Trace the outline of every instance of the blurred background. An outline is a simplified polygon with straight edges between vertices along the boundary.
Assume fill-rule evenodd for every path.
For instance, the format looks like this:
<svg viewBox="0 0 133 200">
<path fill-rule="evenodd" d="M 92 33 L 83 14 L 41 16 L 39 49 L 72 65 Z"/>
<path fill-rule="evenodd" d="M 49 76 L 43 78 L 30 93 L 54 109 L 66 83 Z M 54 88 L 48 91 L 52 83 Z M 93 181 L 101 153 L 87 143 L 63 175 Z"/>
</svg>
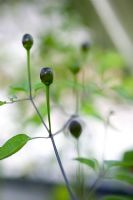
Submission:
<svg viewBox="0 0 133 200">
<path fill-rule="evenodd" d="M 67 121 L 75 112 L 75 108 L 77 105 L 74 90 L 78 91 L 78 119 L 81 122 L 83 131 L 78 141 L 71 136 L 67 127 L 54 138 L 66 172 L 73 186 L 73 190 L 77 191 L 74 186 L 77 181 L 77 171 L 79 163 L 73 159 L 79 156 L 77 146 L 77 142 L 80 150 L 80 156 L 87 158 L 95 158 L 102 165 L 103 160 L 122 160 L 127 159 L 126 155 L 130 152 L 129 160 L 132 161 L 133 157 L 133 138 L 132 134 L 133 126 L 133 40 L 132 15 L 133 4 L 132 0 L 47 0 L 33 0 L 29 1 L 19 0 L 0 0 L 0 101 L 5 101 L 9 102 L 28 96 L 28 92 L 26 60 L 26 52 L 22 45 L 22 36 L 26 33 L 31 34 L 34 39 L 34 43 L 31 54 L 32 82 L 36 103 L 47 124 L 47 112 L 45 98 L 45 92 L 41 84 L 39 75 L 41 67 L 48 66 L 52 67 L 54 71 L 54 82 L 51 88 L 51 109 L 52 129 L 53 133 L 61 129 Z M 27 199 L 38 200 L 56 200 L 60 199 L 65 200 L 69 199 L 65 188 L 63 179 L 56 160 L 50 140 L 38 139 L 28 143 L 22 150 L 7 159 L 0 161 L 0 200 L 7 200 L 11 198 L 15 200 Z M 0 107 L 0 145 L 13 136 L 19 133 L 24 133 L 32 137 L 47 136 L 47 133 L 41 123 L 30 102 L 19 102 L 6 104 Z M 119 184 L 106 180 L 102 180 L 100 185 L 95 191 L 98 196 L 92 198 L 95 199 L 103 199 L 103 195 L 122 195 L 121 200 L 126 195 L 132 197 L 133 174 L 131 165 L 126 171 L 126 178 L 120 179 Z M 96 172 L 86 166 L 80 166 L 82 168 L 85 178 L 86 187 L 91 187 L 97 176 Z M 81 69 L 77 76 L 76 83 L 71 69 L 77 66 Z M 122 168 L 121 171 L 126 170 Z"/>
</svg>

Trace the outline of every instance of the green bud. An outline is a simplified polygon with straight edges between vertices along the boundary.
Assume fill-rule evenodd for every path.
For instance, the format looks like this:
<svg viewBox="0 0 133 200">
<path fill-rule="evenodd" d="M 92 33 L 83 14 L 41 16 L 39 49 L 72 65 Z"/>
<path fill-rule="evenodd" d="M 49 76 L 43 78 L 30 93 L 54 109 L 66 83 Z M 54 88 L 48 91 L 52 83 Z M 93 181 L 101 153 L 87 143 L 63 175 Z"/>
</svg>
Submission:
<svg viewBox="0 0 133 200">
<path fill-rule="evenodd" d="M 26 50 L 30 50 L 33 44 L 33 37 L 29 34 L 25 34 L 22 39 L 22 43 L 24 47 Z"/>
<path fill-rule="evenodd" d="M 90 48 L 90 46 L 91 46 L 89 42 L 85 42 L 81 44 L 81 49 L 83 52 L 87 52 Z"/>
<path fill-rule="evenodd" d="M 40 78 L 42 82 L 43 83 L 47 86 L 50 86 L 48 85 L 52 84 L 53 80 L 53 72 L 52 68 L 48 67 L 45 67 L 41 69 L 40 74 Z"/>
<path fill-rule="evenodd" d="M 72 120 L 70 123 L 68 128 L 72 136 L 76 138 L 77 140 L 79 138 L 82 132 L 82 127 L 79 121 L 77 120 Z"/>
<path fill-rule="evenodd" d="M 81 68 L 79 64 L 80 63 L 74 63 L 76 64 L 71 64 L 69 67 L 70 70 L 74 75 L 78 74 Z"/>
</svg>

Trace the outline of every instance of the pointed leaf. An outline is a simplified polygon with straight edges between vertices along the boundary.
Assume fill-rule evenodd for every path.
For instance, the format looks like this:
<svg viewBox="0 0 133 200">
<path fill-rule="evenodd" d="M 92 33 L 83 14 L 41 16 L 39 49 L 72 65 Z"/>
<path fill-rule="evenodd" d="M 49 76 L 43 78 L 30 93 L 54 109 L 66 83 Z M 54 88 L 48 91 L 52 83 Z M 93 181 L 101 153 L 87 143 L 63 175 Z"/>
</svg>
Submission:
<svg viewBox="0 0 133 200">
<path fill-rule="evenodd" d="M 0 101 L 0 106 L 4 105 L 5 103 L 6 105 L 6 101 Z"/>
<path fill-rule="evenodd" d="M 79 161 L 79 162 L 84 164 L 88 166 L 94 170 L 97 170 L 99 166 L 98 161 L 95 159 L 88 159 L 81 157 L 77 157 L 79 158 L 75 158 L 75 160 Z"/>
<path fill-rule="evenodd" d="M 21 149 L 31 138 L 28 136 L 24 134 L 19 134 L 9 139 L 4 145 L 0 147 L 0 160 L 4 159 L 12 155 Z"/>
</svg>

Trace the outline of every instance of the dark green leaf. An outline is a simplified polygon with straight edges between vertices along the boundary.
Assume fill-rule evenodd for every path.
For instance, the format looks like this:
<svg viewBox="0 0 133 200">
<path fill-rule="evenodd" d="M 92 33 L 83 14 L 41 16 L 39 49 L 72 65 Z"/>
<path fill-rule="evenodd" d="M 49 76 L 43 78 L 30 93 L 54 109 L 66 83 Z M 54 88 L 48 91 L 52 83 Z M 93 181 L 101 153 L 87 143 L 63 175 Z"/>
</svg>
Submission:
<svg viewBox="0 0 133 200">
<path fill-rule="evenodd" d="M 28 136 L 24 134 L 19 134 L 11 138 L 1 147 L 0 148 L 0 160 L 4 159 L 12 155 L 21 149 L 31 138 Z"/>
<path fill-rule="evenodd" d="M 133 150 L 128 150 L 130 151 L 126 151 L 123 156 L 123 161 L 129 162 L 133 161 Z"/>
<path fill-rule="evenodd" d="M 130 200 L 130 198 L 121 196 L 111 195 L 109 196 L 107 196 L 102 199 L 103 200 Z"/>
<path fill-rule="evenodd" d="M 81 163 L 86 165 L 94 170 L 97 170 L 99 166 L 98 161 L 95 159 L 88 159 L 81 157 L 76 158 L 74 159 L 78 161 Z"/>
<path fill-rule="evenodd" d="M 128 162 L 122 161 L 108 160 L 109 161 L 104 161 L 104 162 L 107 167 L 107 168 L 118 167 L 129 167 L 133 166 L 133 161 Z"/>
<path fill-rule="evenodd" d="M 124 172 L 120 172 L 115 175 L 115 177 L 116 179 L 124 182 L 129 184 L 133 185 L 133 174 L 129 173 L 130 172 L 122 171 Z"/>
<path fill-rule="evenodd" d="M 6 101 L 0 101 L 0 106 L 4 105 L 5 103 L 6 105 Z"/>
</svg>

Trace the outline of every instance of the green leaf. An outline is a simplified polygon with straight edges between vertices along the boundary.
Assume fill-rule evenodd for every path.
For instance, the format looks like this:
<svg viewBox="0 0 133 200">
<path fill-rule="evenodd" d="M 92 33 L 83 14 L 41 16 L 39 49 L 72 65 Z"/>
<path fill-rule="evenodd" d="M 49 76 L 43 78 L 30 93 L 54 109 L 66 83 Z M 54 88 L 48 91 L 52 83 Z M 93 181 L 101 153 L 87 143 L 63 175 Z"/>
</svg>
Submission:
<svg viewBox="0 0 133 200">
<path fill-rule="evenodd" d="M 35 91 L 36 92 L 41 89 L 44 88 L 44 84 L 40 82 L 36 83 L 33 85 L 34 92 Z"/>
<path fill-rule="evenodd" d="M 55 187 L 54 188 L 54 189 L 52 193 L 52 197 L 54 197 L 51 199 L 57 200 L 61 199 L 64 200 L 68 200 L 69 198 L 68 194 L 65 187 L 63 186 L 57 186 Z"/>
<path fill-rule="evenodd" d="M 24 134 L 19 134 L 9 139 L 4 145 L 0 147 L 0 160 L 4 159 L 14 154 L 22 148 L 31 138 L 28 136 Z"/>
<path fill-rule="evenodd" d="M 122 172 L 120 172 L 115 175 L 115 177 L 116 179 L 124 182 L 129 184 L 133 185 L 133 175 L 131 173 L 124 171 Z"/>
<path fill-rule="evenodd" d="M 28 89 L 29 87 L 27 83 L 21 83 L 23 84 L 15 85 L 11 86 L 10 88 L 11 92 L 28 92 Z"/>
<path fill-rule="evenodd" d="M 130 151 L 126 151 L 123 156 L 123 161 L 124 161 L 128 162 L 133 161 L 133 150 L 128 150 Z"/>
<path fill-rule="evenodd" d="M 107 196 L 102 199 L 103 200 L 130 200 L 130 197 L 129 199 L 126 195 L 126 197 L 114 195 L 109 195 L 111 196 Z"/>
<path fill-rule="evenodd" d="M 4 105 L 5 103 L 6 105 L 6 101 L 0 101 L 0 106 Z"/>
<path fill-rule="evenodd" d="M 104 161 L 104 162 L 107 167 L 107 168 L 118 167 L 132 167 L 133 165 L 133 161 L 128 162 L 124 161 L 119 161 L 111 160 L 107 160 L 109 161 Z"/>
<path fill-rule="evenodd" d="M 79 161 L 81 163 L 86 165 L 94 170 L 97 170 L 99 167 L 98 161 L 95 159 L 88 159 L 81 157 L 77 157 L 79 158 L 75 158 L 74 160 Z"/>
</svg>

